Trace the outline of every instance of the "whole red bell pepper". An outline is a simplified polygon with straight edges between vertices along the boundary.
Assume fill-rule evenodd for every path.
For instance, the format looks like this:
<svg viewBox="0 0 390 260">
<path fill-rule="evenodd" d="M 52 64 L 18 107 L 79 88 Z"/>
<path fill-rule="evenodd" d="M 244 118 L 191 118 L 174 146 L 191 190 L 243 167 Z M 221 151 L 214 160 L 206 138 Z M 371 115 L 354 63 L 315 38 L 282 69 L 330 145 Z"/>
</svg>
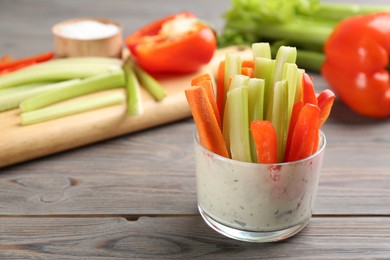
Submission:
<svg viewBox="0 0 390 260">
<path fill-rule="evenodd" d="M 156 21 L 140 29 L 127 37 L 125 41 L 127 46 L 141 67 L 150 72 L 161 72 L 182 73 L 193 72 L 199 69 L 210 61 L 217 46 L 215 34 L 209 26 L 199 20 L 194 14 L 187 12 L 183 12 L 178 14 L 172 15 Z"/>
<path fill-rule="evenodd" d="M 337 25 L 325 44 L 324 50 L 326 55 L 326 59 L 322 67 L 322 74 L 342 101 L 353 110 L 358 113 L 369 117 L 382 118 L 390 116 L 390 87 L 388 67 L 390 50 L 390 12 L 386 12 L 354 17 L 345 20 Z"/>
</svg>

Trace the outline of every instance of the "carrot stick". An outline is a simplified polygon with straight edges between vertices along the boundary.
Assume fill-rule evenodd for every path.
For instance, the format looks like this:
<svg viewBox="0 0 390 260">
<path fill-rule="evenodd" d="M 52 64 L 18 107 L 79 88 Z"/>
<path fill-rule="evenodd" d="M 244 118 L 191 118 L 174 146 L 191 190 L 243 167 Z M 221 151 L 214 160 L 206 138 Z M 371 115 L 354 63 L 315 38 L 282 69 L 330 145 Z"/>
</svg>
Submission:
<svg viewBox="0 0 390 260">
<path fill-rule="evenodd" d="M 222 129 L 221 119 L 216 102 L 214 92 L 214 88 L 211 79 L 207 80 L 204 80 L 197 83 L 197 86 L 199 86 L 205 89 L 206 93 L 206 94 L 211 105 L 218 123 L 218 126 Z"/>
<path fill-rule="evenodd" d="M 218 68 L 217 78 L 216 82 L 217 86 L 216 93 L 217 91 L 216 102 L 217 100 L 217 105 L 221 119 L 223 119 L 224 113 L 225 94 L 224 80 L 225 68 L 225 61 L 221 61 Z"/>
<path fill-rule="evenodd" d="M 246 67 L 254 69 L 255 61 L 253 60 L 243 60 L 242 63 L 242 67 Z"/>
<path fill-rule="evenodd" d="M 241 70 L 241 74 L 249 77 L 252 78 L 254 77 L 254 69 L 249 67 L 242 67 Z"/>
<path fill-rule="evenodd" d="M 198 84 L 199 83 L 206 80 L 207 81 L 211 81 L 211 78 L 209 74 L 205 73 L 200 75 L 199 75 L 193 78 L 192 78 L 191 82 L 191 86 L 197 86 Z"/>
<path fill-rule="evenodd" d="M 270 121 L 261 120 L 251 121 L 251 129 L 252 133 L 256 146 L 256 151 L 259 164 L 260 163 L 270 164 L 271 163 L 278 163 L 277 140 L 276 132 L 274 127 Z"/>
<path fill-rule="evenodd" d="M 228 153 L 224 139 L 211 105 L 204 88 L 195 86 L 196 87 L 190 88 L 185 90 L 185 94 L 189 105 L 197 128 L 200 141 L 203 146 L 207 149 L 219 155 L 224 157 L 228 157 Z"/>
<path fill-rule="evenodd" d="M 45 53 L 29 57 L 13 61 L 5 63 L 1 63 L 0 66 L 0 71 L 12 67 L 31 62 L 35 62 L 37 63 L 49 60 L 53 58 L 54 57 L 54 53 L 52 52 L 48 52 L 46 53 Z"/>
</svg>

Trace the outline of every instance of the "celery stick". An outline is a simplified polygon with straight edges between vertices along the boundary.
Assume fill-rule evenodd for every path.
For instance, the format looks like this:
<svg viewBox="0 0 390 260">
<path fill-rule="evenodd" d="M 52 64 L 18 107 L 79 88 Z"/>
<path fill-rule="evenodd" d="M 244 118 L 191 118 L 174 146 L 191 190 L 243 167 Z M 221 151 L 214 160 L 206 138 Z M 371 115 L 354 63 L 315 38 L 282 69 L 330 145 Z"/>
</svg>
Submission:
<svg viewBox="0 0 390 260">
<path fill-rule="evenodd" d="M 230 77 L 232 77 L 235 75 L 241 74 L 241 68 L 242 66 L 241 61 L 241 57 L 236 53 L 226 53 L 225 60 L 225 68 L 224 81 L 225 97 L 229 89 L 229 83 Z"/>
<path fill-rule="evenodd" d="M 303 69 L 299 69 L 298 67 L 297 76 L 297 82 L 295 98 L 294 103 L 301 101 L 302 97 L 303 81 L 303 76 L 305 72 L 305 70 Z"/>
<path fill-rule="evenodd" d="M 242 75 L 237 75 L 239 74 L 235 75 L 232 78 L 230 86 L 230 89 L 232 89 L 240 87 L 245 86 L 247 85 L 250 78 L 248 76 Z"/>
<path fill-rule="evenodd" d="M 71 104 L 64 104 L 58 105 L 54 107 L 49 107 L 30 112 L 26 112 L 21 114 L 21 125 L 29 125 L 38 123 L 66 116 L 84 112 L 93 110 L 121 103 L 125 101 L 125 97 L 123 93 L 113 93 L 107 95 L 82 102 L 75 103 Z"/>
<path fill-rule="evenodd" d="M 143 113 L 142 99 L 141 97 L 140 86 L 137 78 L 133 69 L 129 63 L 125 64 L 124 69 L 126 77 L 127 99 L 128 99 L 127 106 L 127 111 L 129 115 L 139 115 Z"/>
<path fill-rule="evenodd" d="M 49 105 L 58 102 L 75 97 L 107 89 L 110 89 L 118 87 L 123 87 L 125 84 L 125 79 L 123 70 L 117 70 L 115 71 L 102 73 L 102 74 L 93 76 L 59 89 L 48 91 L 32 97 L 24 101 L 19 105 L 23 112 L 32 111 Z"/>
<path fill-rule="evenodd" d="M 227 97 L 229 105 L 228 109 L 229 117 L 229 125 L 230 147 L 231 155 L 233 160 L 237 160 L 247 162 L 252 162 L 251 155 L 249 133 L 248 108 L 248 91 L 247 87 L 241 87 L 232 89 L 227 93 Z"/>
<path fill-rule="evenodd" d="M 117 58 L 99 57 L 71 57 L 67 58 L 53 59 L 43 63 L 38 64 L 43 66 L 46 65 L 50 66 L 54 64 L 63 64 L 74 65 L 76 66 L 80 64 L 105 64 L 109 65 L 109 64 L 113 65 L 122 66 L 123 64 L 123 60 Z"/>
<path fill-rule="evenodd" d="M 287 103 L 288 103 L 287 99 L 288 95 L 287 82 L 286 80 L 276 82 L 274 89 L 274 100 L 273 107 L 272 118 L 271 122 L 275 128 L 277 136 L 278 152 L 278 161 L 283 162 L 284 157 L 284 153 L 286 145 L 288 131 L 287 118 Z"/>
<path fill-rule="evenodd" d="M 264 92 L 264 120 L 266 117 L 268 108 L 270 107 L 269 103 L 273 96 L 272 76 L 275 64 L 275 60 L 264 58 L 259 57 L 255 59 L 254 75 L 256 79 L 257 78 L 264 79 L 265 83 Z M 269 119 L 267 118 L 267 120 L 271 120 Z"/>
<path fill-rule="evenodd" d="M 225 106 L 223 116 L 222 128 L 222 132 L 229 155 L 230 155 L 230 133 L 229 129 L 230 125 L 229 114 L 228 107 L 229 109 L 229 101 L 227 97 L 225 101 Z"/>
<path fill-rule="evenodd" d="M 281 46 L 278 50 L 276 56 L 274 70 L 272 75 L 270 92 L 269 97 L 271 97 L 268 104 L 267 111 L 266 119 L 270 121 L 273 117 L 272 113 L 273 111 L 272 106 L 273 108 L 273 96 L 272 92 L 276 82 L 282 80 L 283 71 L 285 62 L 286 63 L 296 63 L 297 51 L 295 47 L 283 46 Z"/>
<path fill-rule="evenodd" d="M 0 111 L 3 111 L 19 107 L 20 103 L 25 100 L 31 97 L 47 91 L 61 88 L 72 84 L 80 81 L 80 79 L 74 79 L 72 80 L 65 81 L 54 83 L 33 83 L 26 85 L 0 90 Z"/>
<path fill-rule="evenodd" d="M 59 81 L 77 78 L 83 78 L 108 72 L 121 70 L 121 66 L 109 64 L 83 64 L 72 66 L 67 65 L 69 64 L 59 64 L 50 66 L 37 64 L 33 66 L 35 68 L 28 68 L 19 70 L 15 72 L 4 75 L 0 77 L 0 89 L 12 87 L 23 84 L 35 82 L 50 81 Z"/>
<path fill-rule="evenodd" d="M 266 58 L 271 59 L 271 50 L 270 45 L 267 41 L 267 43 L 262 42 L 260 43 L 253 43 L 252 46 L 253 55 L 255 58 L 258 57 Z"/>
<path fill-rule="evenodd" d="M 167 96 L 167 92 L 165 90 L 158 81 L 145 71 L 138 66 L 135 65 L 133 68 L 142 86 L 143 87 L 151 94 L 156 101 L 161 101 Z"/>
<path fill-rule="evenodd" d="M 263 120 L 263 113 L 264 91 L 264 86 L 265 84 L 263 79 L 251 78 L 248 83 L 248 101 L 249 129 L 251 122 L 257 120 Z M 252 134 L 250 132 L 250 144 L 252 160 L 253 162 L 257 162 L 257 158 L 256 147 Z"/>
<path fill-rule="evenodd" d="M 287 113 L 287 126 L 289 126 L 292 112 L 293 106 L 295 102 L 296 90 L 297 84 L 298 68 L 296 64 L 294 63 L 286 63 L 284 67 L 283 73 L 283 77 L 282 78 L 287 81 L 288 94 Z"/>
</svg>

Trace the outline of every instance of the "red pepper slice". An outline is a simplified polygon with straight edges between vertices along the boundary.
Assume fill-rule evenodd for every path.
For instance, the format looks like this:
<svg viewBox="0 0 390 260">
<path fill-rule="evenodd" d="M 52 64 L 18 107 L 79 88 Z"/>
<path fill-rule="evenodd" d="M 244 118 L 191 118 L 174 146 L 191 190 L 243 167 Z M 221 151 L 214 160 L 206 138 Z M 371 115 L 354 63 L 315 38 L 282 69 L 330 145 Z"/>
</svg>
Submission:
<svg viewBox="0 0 390 260">
<path fill-rule="evenodd" d="M 326 59 L 322 67 L 322 74 L 342 101 L 353 110 L 358 113 L 369 117 L 382 118 L 390 116 L 390 88 L 389 75 L 387 68 L 389 62 L 390 46 L 390 13 L 377 13 L 363 16 L 356 16 L 345 20 L 338 24 L 335 29 L 326 42 L 324 50 L 326 55 Z"/>
<path fill-rule="evenodd" d="M 141 67 L 150 72 L 186 73 L 195 71 L 199 69 L 210 61 L 216 48 L 216 38 L 214 33 L 210 27 L 199 21 L 196 16 L 188 12 L 183 12 L 178 14 L 172 15 L 156 21 L 144 27 L 130 35 L 126 39 L 126 45 L 134 56 Z"/>
<path fill-rule="evenodd" d="M 319 124 L 320 109 L 315 105 L 307 103 L 302 108 L 294 128 L 291 141 L 288 157 L 287 156 L 289 162 L 298 160 L 303 159 L 309 156 L 314 152 L 315 152 L 318 146 Z"/>
<path fill-rule="evenodd" d="M 333 105 L 335 97 L 334 93 L 331 90 L 327 89 L 325 90 L 324 90 L 319 94 L 317 98 L 318 102 L 318 106 L 320 109 L 321 110 L 320 115 L 320 129 L 327 119 L 331 111 L 331 109 Z"/>
<path fill-rule="evenodd" d="M 255 120 L 257 121 L 252 121 L 250 126 L 256 147 L 256 151 L 259 163 L 266 163 L 264 164 L 276 163 L 278 162 L 277 143 L 277 138 L 275 129 L 273 125 L 270 121 L 260 120 Z"/>
<path fill-rule="evenodd" d="M 294 104 L 293 109 L 291 115 L 290 123 L 288 131 L 288 135 L 287 139 L 286 144 L 285 156 L 284 161 L 287 161 L 291 144 L 293 134 L 296 123 L 303 106 L 303 101 L 299 101 Z"/>
<path fill-rule="evenodd" d="M 53 58 L 54 57 L 54 53 L 52 52 L 47 52 L 41 54 L 29 57 L 11 61 L 2 63 L 0 65 L 0 71 L 7 70 L 12 70 L 16 68 L 20 68 L 24 66 L 25 65 L 30 65 L 36 63 L 47 61 Z"/>
<path fill-rule="evenodd" d="M 304 76 L 302 77 L 303 83 L 303 94 L 302 92 L 303 98 L 303 104 L 309 103 L 312 104 L 317 105 L 317 100 L 315 91 L 312 79 L 311 78 L 307 73 L 304 73 Z"/>
</svg>

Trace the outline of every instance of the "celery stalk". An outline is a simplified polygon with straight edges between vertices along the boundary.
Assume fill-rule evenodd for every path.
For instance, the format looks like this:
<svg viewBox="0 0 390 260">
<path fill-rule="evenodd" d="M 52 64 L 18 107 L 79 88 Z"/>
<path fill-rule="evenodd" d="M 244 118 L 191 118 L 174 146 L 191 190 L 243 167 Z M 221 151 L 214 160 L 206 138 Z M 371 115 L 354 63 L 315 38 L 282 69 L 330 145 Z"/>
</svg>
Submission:
<svg viewBox="0 0 390 260">
<path fill-rule="evenodd" d="M 230 77 L 232 77 L 235 75 L 241 74 L 241 65 L 242 67 L 241 61 L 241 57 L 236 53 L 226 53 L 225 62 L 225 68 L 224 83 L 225 95 L 226 97 L 228 90 L 229 92 L 229 83 Z"/>
<path fill-rule="evenodd" d="M 240 87 L 245 86 L 247 85 L 250 78 L 248 76 L 242 75 L 236 74 L 238 75 L 234 75 L 232 78 L 230 86 L 230 90 L 236 88 Z"/>
<path fill-rule="evenodd" d="M 295 100 L 297 84 L 298 68 L 296 64 L 294 63 L 286 63 L 284 66 L 283 75 L 283 79 L 287 81 L 288 94 L 287 107 L 287 126 L 289 126 L 293 107 Z"/>
<path fill-rule="evenodd" d="M 275 60 L 274 70 L 272 75 L 270 91 L 269 96 L 269 101 L 267 109 L 266 119 L 270 121 L 273 117 L 272 112 L 273 114 L 273 99 L 274 95 L 273 94 L 273 90 L 275 83 L 281 80 L 282 80 L 283 71 L 285 63 L 296 63 L 297 51 L 295 47 L 283 46 L 281 46 L 278 51 Z"/>
<path fill-rule="evenodd" d="M 302 98 L 303 80 L 303 76 L 305 72 L 305 70 L 303 69 L 299 69 L 298 67 L 297 74 L 297 82 L 295 98 L 294 103 L 299 102 Z"/>
<path fill-rule="evenodd" d="M 109 64 L 82 64 L 71 66 L 65 63 L 66 64 L 52 64 L 51 66 L 38 64 L 31 67 L 34 68 L 27 68 L 19 70 L 15 72 L 4 75 L 0 78 L 0 89 L 12 87 L 23 84 L 35 82 L 50 81 L 59 81 L 77 78 L 84 78 L 95 75 L 101 74 L 112 71 L 116 71 L 121 70 L 121 66 Z"/>
<path fill-rule="evenodd" d="M 251 121 L 259 120 L 263 120 L 264 90 L 264 86 L 265 84 L 263 79 L 251 78 L 248 83 L 248 103 L 249 129 Z M 252 134 L 250 132 L 250 144 L 252 160 L 253 162 L 257 162 L 257 158 L 256 147 Z"/>
<path fill-rule="evenodd" d="M 267 42 L 268 43 L 262 42 L 258 43 L 253 43 L 252 46 L 253 55 L 255 58 L 258 57 L 266 58 L 271 59 L 271 51 L 270 44 Z"/>
<path fill-rule="evenodd" d="M 117 58 L 101 57 L 71 57 L 67 58 L 53 59 L 43 63 L 38 64 L 38 65 L 43 66 L 50 66 L 60 64 L 74 65 L 75 66 L 82 64 L 101 64 L 122 66 L 123 65 L 123 61 L 122 60 Z M 33 68 L 36 66 L 33 66 L 29 68 Z"/>
<path fill-rule="evenodd" d="M 133 69 L 129 63 L 125 64 L 124 69 L 126 77 L 127 99 L 128 99 L 127 106 L 127 111 L 129 115 L 139 115 L 143 113 L 142 99 L 141 97 L 140 86 L 137 78 Z"/>
<path fill-rule="evenodd" d="M 49 107 L 41 109 L 36 110 L 31 112 L 26 112 L 21 114 L 21 125 L 29 125 L 38 123 L 66 116 L 84 112 L 122 103 L 125 99 L 124 93 L 114 93 L 82 102 L 70 104 L 64 104 L 58 105 L 54 107 Z"/>
<path fill-rule="evenodd" d="M 166 91 L 165 90 L 157 80 L 155 79 L 149 74 L 138 66 L 135 65 L 133 68 L 142 86 L 143 87 L 151 94 L 156 101 L 162 101 L 167 95 Z"/>
<path fill-rule="evenodd" d="M 236 88 L 230 90 L 227 94 L 227 98 L 229 103 L 228 111 L 229 115 L 229 128 L 230 144 L 230 148 L 232 159 L 247 162 L 252 162 L 250 146 L 249 132 L 248 109 L 248 90 L 246 86 L 242 87 Z"/>
<path fill-rule="evenodd" d="M 287 117 L 287 103 L 288 103 L 287 99 L 288 95 L 287 82 L 286 80 L 276 82 L 274 90 L 274 100 L 273 107 L 272 118 L 271 122 L 275 128 L 277 136 L 278 152 L 278 161 L 283 162 L 288 132 Z"/>
<path fill-rule="evenodd" d="M 48 91 L 32 97 L 24 101 L 19 105 L 23 112 L 32 111 L 58 102 L 78 96 L 113 88 L 122 87 L 125 85 L 125 79 L 123 70 L 115 70 L 117 71 L 107 72 L 81 80 L 80 82 L 75 82 L 75 83 L 59 89 Z"/>
<path fill-rule="evenodd" d="M 275 64 L 275 60 L 264 58 L 259 57 L 255 59 L 254 75 L 256 79 L 257 78 L 264 79 L 265 83 L 264 92 L 264 119 L 266 118 L 267 112 L 271 98 L 271 95 L 273 95 L 273 86 L 271 82 L 272 80 L 272 76 Z"/>
</svg>

